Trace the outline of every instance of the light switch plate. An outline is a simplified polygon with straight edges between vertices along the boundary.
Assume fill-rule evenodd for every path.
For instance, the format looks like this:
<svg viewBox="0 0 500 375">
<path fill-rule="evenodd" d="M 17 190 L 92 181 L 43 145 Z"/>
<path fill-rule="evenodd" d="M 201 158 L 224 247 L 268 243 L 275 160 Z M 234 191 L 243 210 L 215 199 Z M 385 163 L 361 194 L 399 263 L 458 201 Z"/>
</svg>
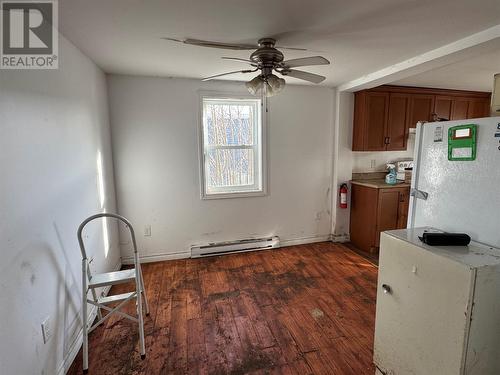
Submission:
<svg viewBox="0 0 500 375">
<path fill-rule="evenodd" d="M 144 228 L 144 236 L 151 236 L 151 225 L 146 225 Z"/>
</svg>

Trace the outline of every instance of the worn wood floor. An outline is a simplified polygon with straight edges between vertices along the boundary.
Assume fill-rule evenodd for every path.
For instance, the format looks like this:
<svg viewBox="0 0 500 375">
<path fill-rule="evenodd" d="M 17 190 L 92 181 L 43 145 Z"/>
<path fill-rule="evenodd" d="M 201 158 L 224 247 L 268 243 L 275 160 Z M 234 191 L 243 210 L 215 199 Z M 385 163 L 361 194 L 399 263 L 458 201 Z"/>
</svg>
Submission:
<svg viewBox="0 0 500 375">
<path fill-rule="evenodd" d="M 146 288 L 151 307 L 151 314 L 146 319 L 145 327 L 147 358 L 142 361 L 138 353 L 138 337 L 136 324 L 116 316 L 92 333 L 89 340 L 90 374 L 301 374 L 374 374 L 372 359 L 377 269 L 373 264 L 343 245 L 328 243 L 319 243 L 272 250 L 217 257 L 152 263 L 143 266 Z M 81 373 L 81 350 L 68 373 L 72 375 Z M 125 292 L 127 286 L 114 287 L 113 293 Z M 132 302 L 126 309 L 132 313 L 135 306 Z"/>
</svg>

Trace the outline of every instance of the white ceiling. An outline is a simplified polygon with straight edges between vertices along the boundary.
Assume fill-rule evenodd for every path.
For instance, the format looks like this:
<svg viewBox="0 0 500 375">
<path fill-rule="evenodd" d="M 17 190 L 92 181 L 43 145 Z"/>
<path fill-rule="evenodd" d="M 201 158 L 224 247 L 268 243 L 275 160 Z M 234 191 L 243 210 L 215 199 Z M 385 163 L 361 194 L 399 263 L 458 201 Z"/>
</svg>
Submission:
<svg viewBox="0 0 500 375">
<path fill-rule="evenodd" d="M 159 39 L 163 37 L 207 39 L 228 42 L 254 42 L 260 37 L 276 36 L 280 45 L 309 48 L 310 52 L 284 51 L 286 59 L 321 54 L 333 62 L 330 66 L 303 68 L 328 77 L 323 85 L 335 86 L 449 43 L 500 23 L 500 0 L 492 0 L 265 0 L 184 0 L 180 1 L 142 0 L 61 0 L 59 22 L 62 33 L 107 72 L 113 73 L 200 78 L 211 75 L 246 68 L 245 64 L 221 60 L 222 55 L 247 58 L 251 51 L 230 51 L 183 45 Z M 244 80 L 249 76 L 235 75 L 227 79 Z M 287 78 L 292 83 L 303 82 Z"/>
<path fill-rule="evenodd" d="M 465 90 L 492 91 L 493 87 L 493 75 L 500 72 L 500 50 L 490 53 L 484 54 L 452 64 L 398 81 L 394 82 L 394 84 L 409 86 L 415 86 L 456 89 Z"/>
</svg>

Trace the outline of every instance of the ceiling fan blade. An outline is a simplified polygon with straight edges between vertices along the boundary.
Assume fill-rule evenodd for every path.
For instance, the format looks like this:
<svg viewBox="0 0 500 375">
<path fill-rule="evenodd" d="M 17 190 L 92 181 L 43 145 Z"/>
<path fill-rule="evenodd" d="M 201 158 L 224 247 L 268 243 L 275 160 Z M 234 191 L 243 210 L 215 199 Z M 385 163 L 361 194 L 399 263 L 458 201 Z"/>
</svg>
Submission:
<svg viewBox="0 0 500 375">
<path fill-rule="evenodd" d="M 219 74 L 207 77 L 202 79 L 202 81 L 206 81 L 219 77 L 233 74 L 240 73 L 249 73 L 257 71 L 248 69 L 246 70 L 242 70 Z"/>
<path fill-rule="evenodd" d="M 284 61 L 283 62 L 282 64 L 288 68 L 298 67 L 305 66 L 322 65 L 326 65 L 330 64 L 329 60 L 321 56 L 312 56 L 314 57 L 309 57 L 293 59 Z"/>
<path fill-rule="evenodd" d="M 326 79 L 326 77 L 319 75 L 311 73 L 298 70 L 287 70 L 280 72 L 283 75 L 288 76 L 299 79 L 318 84 L 319 83 Z"/>
<path fill-rule="evenodd" d="M 299 51 L 307 51 L 307 49 L 305 48 L 291 47 L 279 46 L 280 45 L 274 47 L 278 49 L 283 49 Z"/>
<path fill-rule="evenodd" d="M 232 60 L 246 63 L 251 64 L 253 66 L 257 66 L 257 64 L 250 60 L 246 59 L 230 57 L 222 57 L 222 59 L 228 60 Z"/>
<path fill-rule="evenodd" d="M 259 48 L 256 44 L 236 44 L 219 42 L 194 39 L 186 38 L 188 39 L 180 39 L 164 37 L 162 39 L 190 45 L 193 45 L 205 47 L 226 49 L 233 50 L 251 50 Z"/>
</svg>

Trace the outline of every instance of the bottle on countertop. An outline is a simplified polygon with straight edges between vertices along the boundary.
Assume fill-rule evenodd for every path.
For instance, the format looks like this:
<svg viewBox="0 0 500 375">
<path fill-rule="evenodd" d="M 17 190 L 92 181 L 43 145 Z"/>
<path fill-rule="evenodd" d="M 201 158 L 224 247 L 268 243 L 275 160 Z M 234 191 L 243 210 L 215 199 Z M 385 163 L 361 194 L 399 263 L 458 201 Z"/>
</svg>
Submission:
<svg viewBox="0 0 500 375">
<path fill-rule="evenodd" d="M 392 163 L 388 163 L 387 166 L 388 171 L 389 171 L 385 178 L 385 182 L 388 184 L 393 185 L 397 183 L 397 177 L 396 166 L 393 164 Z"/>
</svg>

